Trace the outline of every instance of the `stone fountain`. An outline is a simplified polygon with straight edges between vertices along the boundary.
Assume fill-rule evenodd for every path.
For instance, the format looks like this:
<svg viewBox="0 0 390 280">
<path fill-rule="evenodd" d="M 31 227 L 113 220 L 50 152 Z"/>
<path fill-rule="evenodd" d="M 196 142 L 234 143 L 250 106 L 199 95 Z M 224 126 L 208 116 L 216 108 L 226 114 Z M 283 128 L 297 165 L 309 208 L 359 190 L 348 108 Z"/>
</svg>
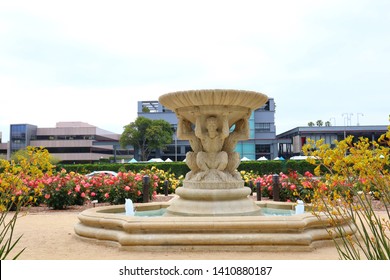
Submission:
<svg viewBox="0 0 390 280">
<path fill-rule="evenodd" d="M 249 118 L 253 110 L 259 108 L 267 102 L 268 97 L 264 94 L 251 91 L 233 90 L 195 90 L 170 93 L 161 96 L 159 100 L 162 105 L 176 113 L 178 120 L 177 135 L 179 139 L 189 140 L 192 150 L 186 154 L 186 162 L 191 171 L 187 174 L 182 187 L 177 189 L 176 193 L 179 197 L 171 205 L 167 210 L 166 216 L 231 216 L 260 215 L 261 209 L 248 196 L 252 191 L 245 186 L 240 174 L 237 169 L 240 163 L 240 154 L 234 151 L 238 141 L 249 139 Z M 234 127 L 233 132 L 229 130 Z"/>
<path fill-rule="evenodd" d="M 248 139 L 249 133 L 248 119 L 252 111 L 266 103 L 268 98 L 264 94 L 251 91 L 233 90 L 195 90 L 164 94 L 160 98 L 160 103 L 177 114 L 178 122 L 177 137 L 189 141 L 192 149 L 186 156 L 186 162 L 190 169 L 182 186 L 176 190 L 177 197 L 168 202 L 140 204 L 136 206 L 138 214 L 150 210 L 167 209 L 163 217 L 142 217 L 124 214 L 125 210 L 124 205 L 91 208 L 80 213 L 78 217 L 80 222 L 75 225 L 76 236 L 101 243 L 119 245 L 122 249 L 135 250 L 206 250 L 261 251 L 290 250 L 308 251 L 320 246 L 334 243 L 326 230 L 334 230 L 334 224 L 321 214 L 317 217 L 308 212 L 290 216 L 262 216 L 262 209 L 285 209 L 294 210 L 294 203 L 269 202 L 264 201 L 256 202 L 249 198 L 250 189 L 245 187 L 240 175 L 236 170 L 240 162 L 239 154 L 234 151 L 237 141 Z M 353 234 L 355 230 L 346 219 L 337 221 L 343 226 L 346 234 Z"/>
</svg>

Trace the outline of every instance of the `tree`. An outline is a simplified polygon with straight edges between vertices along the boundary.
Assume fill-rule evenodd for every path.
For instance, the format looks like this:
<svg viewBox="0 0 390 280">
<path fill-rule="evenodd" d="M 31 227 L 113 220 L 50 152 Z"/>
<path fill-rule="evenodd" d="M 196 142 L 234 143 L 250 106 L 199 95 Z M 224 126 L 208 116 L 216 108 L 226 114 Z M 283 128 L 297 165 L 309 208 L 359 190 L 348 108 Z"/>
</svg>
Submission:
<svg viewBox="0 0 390 280">
<path fill-rule="evenodd" d="M 314 125 L 314 124 L 311 120 L 308 124 L 309 127 L 313 127 Z"/>
<path fill-rule="evenodd" d="M 326 121 L 325 124 L 325 126 L 330 127 L 331 126 L 331 122 L 330 121 Z"/>
<path fill-rule="evenodd" d="M 29 145 L 27 148 L 18 150 L 11 154 L 11 160 L 12 160 L 17 164 L 24 160 L 30 161 L 32 160 L 32 156 L 30 150 L 32 149 Z M 60 159 L 53 156 L 45 149 L 43 149 L 42 147 L 39 149 L 36 150 L 45 150 L 45 151 L 47 154 L 48 160 L 51 165 L 55 165 L 59 163 L 61 161 Z"/>
<path fill-rule="evenodd" d="M 132 145 L 141 152 L 141 160 L 146 161 L 153 150 L 161 149 L 172 142 L 173 130 L 170 124 L 163 120 L 153 120 L 143 117 L 138 117 L 135 121 L 129 124 L 124 127 L 124 131 L 121 136 L 119 141 L 122 147 L 126 147 L 128 145 Z"/>
<path fill-rule="evenodd" d="M 320 127 L 323 126 L 323 121 L 321 120 L 317 120 L 316 125 Z"/>
</svg>

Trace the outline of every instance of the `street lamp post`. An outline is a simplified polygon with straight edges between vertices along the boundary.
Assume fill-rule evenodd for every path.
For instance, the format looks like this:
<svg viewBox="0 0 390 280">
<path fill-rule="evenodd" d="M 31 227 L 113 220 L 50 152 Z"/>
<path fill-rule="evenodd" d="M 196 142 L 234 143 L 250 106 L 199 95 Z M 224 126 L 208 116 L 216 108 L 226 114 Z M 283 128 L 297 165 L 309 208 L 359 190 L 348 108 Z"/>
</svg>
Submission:
<svg viewBox="0 0 390 280">
<path fill-rule="evenodd" d="M 176 130 L 174 135 L 175 147 L 175 162 L 177 162 L 177 137 Z"/>
<path fill-rule="evenodd" d="M 357 126 L 361 125 L 359 123 L 359 115 L 364 116 L 363 113 L 357 113 Z"/>
</svg>

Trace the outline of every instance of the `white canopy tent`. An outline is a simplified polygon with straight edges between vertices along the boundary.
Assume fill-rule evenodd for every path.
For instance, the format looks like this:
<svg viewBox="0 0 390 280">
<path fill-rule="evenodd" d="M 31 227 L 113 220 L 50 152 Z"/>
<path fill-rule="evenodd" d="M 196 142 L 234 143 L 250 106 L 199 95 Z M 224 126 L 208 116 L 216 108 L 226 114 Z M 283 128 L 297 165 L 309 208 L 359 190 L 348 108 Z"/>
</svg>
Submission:
<svg viewBox="0 0 390 280">
<path fill-rule="evenodd" d="M 256 160 L 261 161 L 269 160 L 264 156 L 261 157 Z"/>
<path fill-rule="evenodd" d="M 240 161 L 250 161 L 250 159 L 246 157 L 244 157 L 240 159 L 242 160 Z"/>
<path fill-rule="evenodd" d="M 160 158 L 153 158 L 149 160 L 147 161 L 149 162 L 165 162 Z"/>
<path fill-rule="evenodd" d="M 309 157 L 305 156 L 302 156 L 301 155 L 297 156 L 294 156 L 289 159 L 293 160 L 305 160 Z"/>
</svg>

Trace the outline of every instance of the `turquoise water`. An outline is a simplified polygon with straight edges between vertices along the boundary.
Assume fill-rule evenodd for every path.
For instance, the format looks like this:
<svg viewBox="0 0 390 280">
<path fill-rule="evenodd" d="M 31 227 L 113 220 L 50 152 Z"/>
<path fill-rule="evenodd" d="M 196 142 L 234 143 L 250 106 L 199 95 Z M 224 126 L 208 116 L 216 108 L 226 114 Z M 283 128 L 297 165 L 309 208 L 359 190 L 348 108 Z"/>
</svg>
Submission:
<svg viewBox="0 0 390 280">
<path fill-rule="evenodd" d="M 290 216 L 295 214 L 295 211 L 293 210 L 280 209 L 268 208 L 262 208 L 262 214 L 265 216 Z"/>
<path fill-rule="evenodd" d="M 290 216 L 295 214 L 294 210 L 279 209 L 269 208 L 262 208 L 262 214 L 265 216 Z M 135 211 L 135 216 L 144 217 L 155 217 L 162 216 L 166 211 L 165 207 L 160 209 L 156 210 L 155 210 Z"/>
<path fill-rule="evenodd" d="M 135 212 L 135 216 L 146 217 L 151 217 L 162 216 L 166 211 L 166 209 L 164 208 L 160 208 L 162 209 L 154 210 L 136 211 Z"/>
</svg>

